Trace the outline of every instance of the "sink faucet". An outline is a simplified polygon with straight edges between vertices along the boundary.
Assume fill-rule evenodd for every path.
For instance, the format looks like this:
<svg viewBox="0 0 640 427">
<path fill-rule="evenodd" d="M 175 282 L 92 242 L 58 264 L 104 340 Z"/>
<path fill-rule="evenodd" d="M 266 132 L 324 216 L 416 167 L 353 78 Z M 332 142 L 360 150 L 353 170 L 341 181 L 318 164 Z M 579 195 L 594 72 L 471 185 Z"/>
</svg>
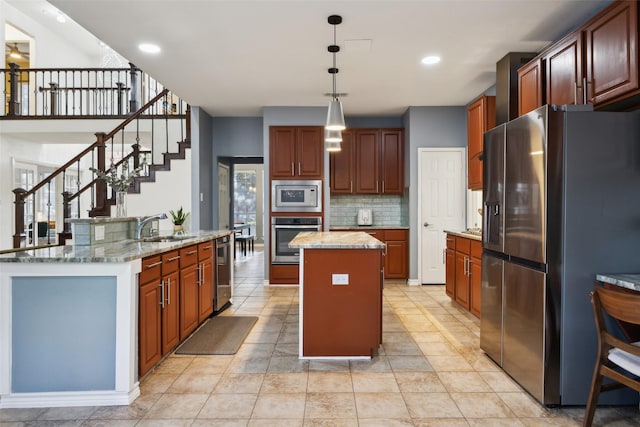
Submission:
<svg viewBox="0 0 640 427">
<path fill-rule="evenodd" d="M 146 219 L 137 218 L 136 222 L 135 239 L 137 240 L 141 239 L 142 230 L 145 225 L 150 222 L 154 220 L 165 219 L 168 217 L 165 213 L 161 213 L 159 214 L 154 215 L 144 218 Z"/>
</svg>

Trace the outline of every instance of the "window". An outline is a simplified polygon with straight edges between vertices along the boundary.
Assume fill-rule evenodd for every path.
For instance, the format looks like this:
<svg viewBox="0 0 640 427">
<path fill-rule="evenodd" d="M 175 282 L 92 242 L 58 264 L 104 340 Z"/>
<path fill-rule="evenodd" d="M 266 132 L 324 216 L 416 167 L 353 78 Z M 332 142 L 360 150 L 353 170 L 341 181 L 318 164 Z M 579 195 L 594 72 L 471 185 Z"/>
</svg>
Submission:
<svg viewBox="0 0 640 427">
<path fill-rule="evenodd" d="M 256 181 L 257 177 L 256 170 L 234 170 L 234 223 L 256 224 L 256 218 L 257 214 L 256 209 L 257 205 L 256 194 Z"/>
</svg>

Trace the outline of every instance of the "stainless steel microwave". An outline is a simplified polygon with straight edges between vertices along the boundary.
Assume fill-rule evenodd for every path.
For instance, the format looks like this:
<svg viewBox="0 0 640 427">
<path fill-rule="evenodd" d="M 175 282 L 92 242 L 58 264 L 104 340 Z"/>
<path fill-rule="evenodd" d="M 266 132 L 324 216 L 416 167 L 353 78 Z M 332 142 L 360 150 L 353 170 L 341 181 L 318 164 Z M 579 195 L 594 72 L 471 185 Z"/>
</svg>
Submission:
<svg viewBox="0 0 640 427">
<path fill-rule="evenodd" d="M 272 180 L 272 212 L 322 212 L 322 180 Z"/>
</svg>

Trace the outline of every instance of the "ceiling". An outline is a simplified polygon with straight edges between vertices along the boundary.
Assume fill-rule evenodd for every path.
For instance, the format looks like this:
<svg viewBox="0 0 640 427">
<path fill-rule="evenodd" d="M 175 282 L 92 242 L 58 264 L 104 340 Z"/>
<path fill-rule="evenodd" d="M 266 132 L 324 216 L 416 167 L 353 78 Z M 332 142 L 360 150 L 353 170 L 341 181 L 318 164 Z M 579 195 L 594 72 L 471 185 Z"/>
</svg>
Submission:
<svg viewBox="0 0 640 427">
<path fill-rule="evenodd" d="M 346 116 L 400 115 L 410 106 L 441 106 L 464 105 L 495 84 L 495 63 L 509 51 L 535 52 L 567 32 L 607 4 L 611 0 L 382 0 L 378 1 L 268 0 L 160 0 L 48 0 L 116 51 L 164 84 L 192 105 L 199 106 L 213 116 L 256 116 L 267 106 L 326 106 L 330 99 L 324 95 L 332 89 L 331 77 L 327 70 L 333 63 L 327 48 L 333 41 L 333 27 L 326 22 L 329 15 L 340 14 L 344 19 L 337 27 L 337 43 L 342 49 L 337 55 L 337 91 L 348 94 L 342 99 Z M 155 55 L 143 54 L 136 46 L 143 41 L 160 45 L 162 52 Z M 430 54 L 441 55 L 442 61 L 433 67 L 421 64 L 421 57 Z"/>
</svg>

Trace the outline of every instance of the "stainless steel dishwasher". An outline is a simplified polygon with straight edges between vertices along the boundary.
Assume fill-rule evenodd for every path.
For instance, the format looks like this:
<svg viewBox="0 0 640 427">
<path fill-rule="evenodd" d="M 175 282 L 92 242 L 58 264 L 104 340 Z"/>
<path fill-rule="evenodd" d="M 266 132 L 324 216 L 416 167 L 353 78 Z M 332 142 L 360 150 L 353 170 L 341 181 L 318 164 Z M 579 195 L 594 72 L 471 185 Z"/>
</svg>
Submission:
<svg viewBox="0 0 640 427">
<path fill-rule="evenodd" d="M 230 305 L 231 291 L 231 270 L 230 249 L 231 241 L 230 236 L 225 236 L 220 238 L 216 239 L 216 278 L 214 292 L 214 312 L 218 313 L 224 310 Z"/>
</svg>

